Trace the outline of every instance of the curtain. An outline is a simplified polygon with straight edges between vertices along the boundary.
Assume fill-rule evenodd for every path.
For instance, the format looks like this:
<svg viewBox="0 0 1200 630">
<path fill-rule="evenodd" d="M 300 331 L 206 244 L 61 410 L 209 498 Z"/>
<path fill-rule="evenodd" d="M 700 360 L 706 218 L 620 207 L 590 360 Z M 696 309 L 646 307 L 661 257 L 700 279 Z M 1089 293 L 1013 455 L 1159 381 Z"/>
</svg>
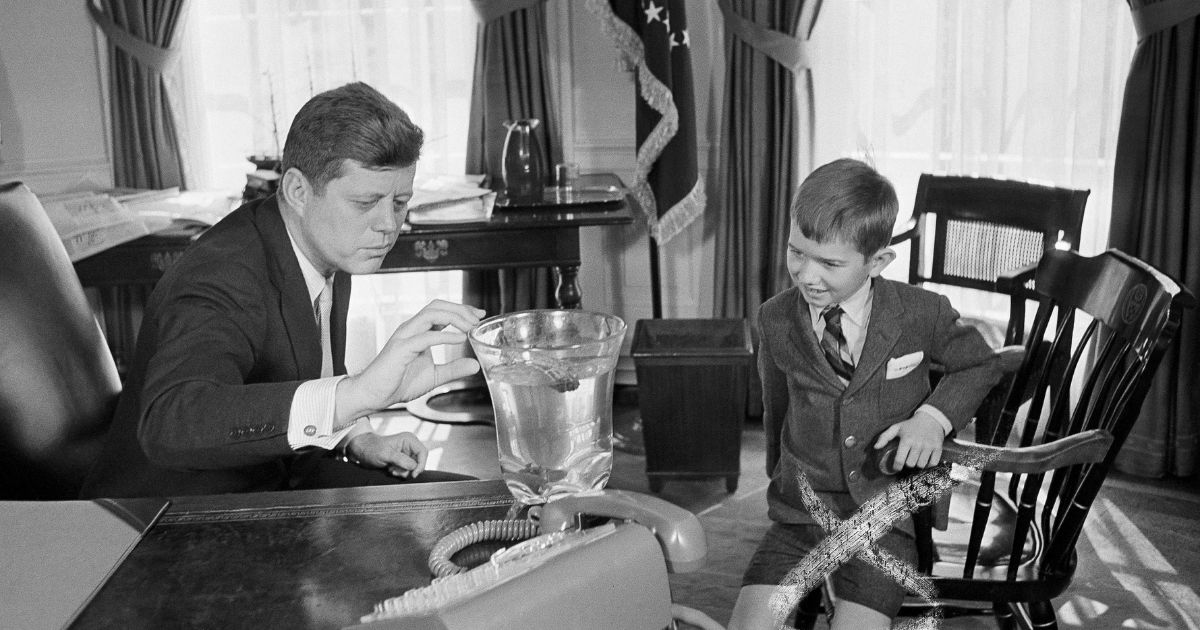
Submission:
<svg viewBox="0 0 1200 630">
<path fill-rule="evenodd" d="M 540 0 L 472 0 L 481 20 L 477 29 L 474 74 L 467 143 L 466 172 L 487 175 L 494 187 L 500 185 L 501 155 L 506 132 L 503 122 L 524 118 L 535 118 L 541 121 L 535 139 L 540 142 L 549 168 L 563 160 L 556 106 L 553 102 L 548 69 L 546 9 Z M 557 280 L 550 268 L 468 272 L 464 280 L 464 300 L 493 314 L 532 308 L 545 308 L 555 304 L 554 292 Z"/>
<path fill-rule="evenodd" d="M 724 16 L 726 60 L 721 152 L 717 162 L 720 197 L 715 242 L 714 316 L 752 319 L 761 303 L 790 284 L 783 256 L 789 232 L 789 205 L 800 175 L 812 169 L 811 147 L 814 122 L 812 75 L 808 65 L 806 40 L 812 32 L 822 1 L 776 2 L 769 0 L 720 0 L 718 4 Z"/>
<path fill-rule="evenodd" d="M 1194 293 L 1200 292 L 1200 258 L 1195 245 L 1200 242 L 1200 18 L 1200 3 L 1171 0 L 1158 1 L 1134 0 L 1130 3 L 1139 38 L 1126 83 L 1114 175 L 1110 245 L 1143 260 L 1177 279 Z M 1191 475 L 1196 472 L 1198 425 L 1196 416 L 1200 411 L 1200 333 L 1195 310 L 1185 313 L 1179 336 L 1163 361 L 1143 405 L 1142 413 L 1115 462 L 1118 470 L 1142 476 Z"/>
<path fill-rule="evenodd" d="M 171 93 L 167 79 L 177 60 L 176 35 L 186 0 L 164 0 L 160 2 L 145 2 L 141 0 L 97 0 L 85 0 L 92 19 L 103 31 L 109 43 L 110 94 L 113 148 L 114 184 L 119 187 L 159 189 L 186 184 Z"/>
</svg>

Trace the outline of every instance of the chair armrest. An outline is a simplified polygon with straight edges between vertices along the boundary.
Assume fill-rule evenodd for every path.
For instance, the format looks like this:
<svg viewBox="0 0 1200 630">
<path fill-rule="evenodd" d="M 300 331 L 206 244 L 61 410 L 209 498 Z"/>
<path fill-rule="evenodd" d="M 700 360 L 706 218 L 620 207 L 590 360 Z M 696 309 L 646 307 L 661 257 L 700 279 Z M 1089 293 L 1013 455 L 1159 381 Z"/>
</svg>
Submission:
<svg viewBox="0 0 1200 630">
<path fill-rule="evenodd" d="M 896 245 L 915 237 L 917 233 L 917 222 L 915 218 L 910 217 L 904 225 L 903 230 L 891 237 L 890 245 Z"/>
<path fill-rule="evenodd" d="M 996 291 L 1011 295 L 1023 289 L 1028 281 L 1034 279 L 1038 264 L 1036 262 L 1017 269 L 1005 271 L 998 274 L 996 281 Z"/>
<path fill-rule="evenodd" d="M 1000 447 L 988 446 L 948 437 L 943 444 L 942 461 L 954 463 L 986 471 L 1020 473 L 1042 473 L 1066 466 L 1100 461 L 1105 457 L 1114 437 L 1107 431 L 1093 429 L 1039 445 L 1026 447 Z M 899 471 L 893 468 L 898 440 L 893 440 L 873 455 L 878 469 L 886 474 L 894 474 Z"/>
</svg>

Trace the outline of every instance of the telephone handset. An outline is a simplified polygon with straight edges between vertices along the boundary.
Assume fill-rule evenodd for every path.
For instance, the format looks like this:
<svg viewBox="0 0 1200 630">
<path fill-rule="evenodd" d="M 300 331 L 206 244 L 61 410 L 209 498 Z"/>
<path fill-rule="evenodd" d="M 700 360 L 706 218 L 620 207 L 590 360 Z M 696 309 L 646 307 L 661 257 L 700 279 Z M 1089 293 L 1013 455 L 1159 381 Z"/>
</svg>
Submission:
<svg viewBox="0 0 1200 630">
<path fill-rule="evenodd" d="M 658 498 L 620 490 L 599 490 L 567 495 L 541 506 L 539 526 L 525 521 L 487 521 L 462 527 L 441 540 L 430 554 L 430 566 L 437 576 L 429 586 L 418 588 L 376 604 L 374 612 L 361 618 L 368 628 L 471 628 L 482 622 L 491 627 L 542 627 L 537 615 L 553 609 L 558 623 L 546 627 L 562 628 L 562 612 L 571 610 L 581 615 L 622 616 L 622 628 L 664 628 L 670 621 L 670 593 L 666 572 L 689 572 L 702 568 L 706 555 L 706 538 L 698 519 L 691 512 Z M 487 562 L 469 570 L 450 563 L 449 556 L 475 542 L 497 539 L 523 541 L 495 552 Z M 594 516 L 617 520 L 581 530 L 579 523 Z M 495 605 L 509 598 L 523 600 L 527 606 Z"/>
<path fill-rule="evenodd" d="M 601 516 L 633 521 L 650 529 L 663 549 L 663 553 L 669 572 L 676 573 L 692 572 L 703 567 L 707 551 L 705 533 L 698 520 L 691 512 L 659 498 L 639 493 L 617 490 L 598 490 L 568 495 L 543 506 L 540 519 L 541 532 L 561 531 L 575 525 L 579 515 Z"/>
</svg>

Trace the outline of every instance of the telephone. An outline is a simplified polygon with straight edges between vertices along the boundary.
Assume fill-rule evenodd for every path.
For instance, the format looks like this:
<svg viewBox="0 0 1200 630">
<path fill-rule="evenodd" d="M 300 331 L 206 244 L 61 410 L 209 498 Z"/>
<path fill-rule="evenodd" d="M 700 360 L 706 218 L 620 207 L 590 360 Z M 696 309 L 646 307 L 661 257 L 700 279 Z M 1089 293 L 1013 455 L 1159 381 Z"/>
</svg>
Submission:
<svg viewBox="0 0 1200 630">
<path fill-rule="evenodd" d="M 707 552 L 705 535 L 697 517 L 688 511 L 656 497 L 620 490 L 597 490 L 564 496 L 542 506 L 536 526 L 520 525 L 527 521 L 486 521 L 455 530 L 435 546 L 430 558 L 431 568 L 469 544 L 497 537 L 515 541 L 532 531 L 535 535 L 494 553 L 488 561 L 472 569 L 440 565 L 447 576 L 435 578 L 429 586 L 417 588 L 379 603 L 355 628 L 359 630 L 513 628 L 547 629 L 611 627 L 660 630 L 672 624 L 670 591 L 666 572 L 688 572 L 702 568 Z M 599 520 L 604 522 L 587 528 L 581 525 Z"/>
</svg>

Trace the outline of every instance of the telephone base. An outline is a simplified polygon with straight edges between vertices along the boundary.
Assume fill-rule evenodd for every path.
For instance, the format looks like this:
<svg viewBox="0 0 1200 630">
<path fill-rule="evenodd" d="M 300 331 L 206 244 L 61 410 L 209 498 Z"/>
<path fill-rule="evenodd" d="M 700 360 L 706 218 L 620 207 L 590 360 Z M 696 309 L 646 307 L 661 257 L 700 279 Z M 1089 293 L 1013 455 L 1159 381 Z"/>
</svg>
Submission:
<svg viewBox="0 0 1200 630">
<path fill-rule="evenodd" d="M 469 597 L 453 600 L 431 612 L 377 620 L 352 626 L 346 630 L 470 630 L 480 628 L 521 628 L 533 630 L 584 630 L 601 627 L 635 630 L 660 630 L 671 624 L 671 601 L 666 565 L 661 545 L 648 528 L 635 523 L 617 525 L 613 532 L 572 550 L 550 558 L 535 568 L 482 589 Z"/>
</svg>

